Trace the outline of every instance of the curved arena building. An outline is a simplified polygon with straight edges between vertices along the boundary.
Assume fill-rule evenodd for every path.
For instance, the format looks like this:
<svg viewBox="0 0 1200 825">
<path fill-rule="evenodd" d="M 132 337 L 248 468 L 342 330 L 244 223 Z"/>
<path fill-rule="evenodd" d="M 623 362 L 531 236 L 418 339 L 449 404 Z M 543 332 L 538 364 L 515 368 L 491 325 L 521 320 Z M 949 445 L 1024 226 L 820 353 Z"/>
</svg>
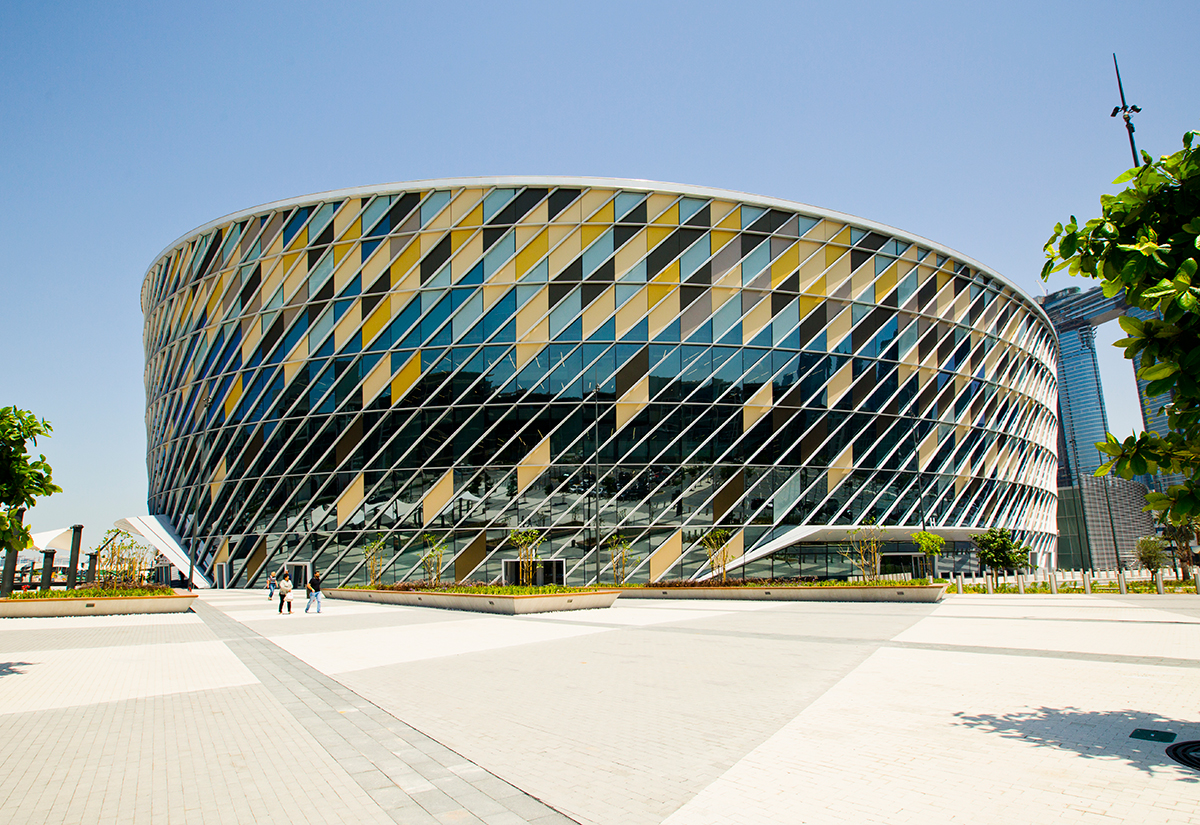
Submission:
<svg viewBox="0 0 1200 825">
<path fill-rule="evenodd" d="M 492 580 L 516 552 L 507 538 L 519 526 L 543 531 L 540 557 L 563 559 L 568 584 L 612 580 L 612 536 L 630 541 L 625 576 L 638 581 L 704 576 L 709 570 L 701 539 L 717 526 L 726 529 L 733 575 L 841 577 L 851 572 L 839 549 L 855 525 L 879 524 L 886 538 L 884 571 L 912 569 L 911 532 L 924 526 L 949 540 L 942 569 L 970 569 L 969 536 L 992 526 L 1009 527 L 1046 559 L 1055 551 L 1056 338 L 1041 307 L 1001 276 L 943 246 L 877 223 L 801 204 L 719 190 L 633 180 L 516 177 L 438 180 L 348 189 L 264 205 L 215 220 L 171 244 L 149 267 L 143 287 L 151 525 L 176 547 L 194 548 L 198 577 L 220 584 L 248 586 L 288 564 L 324 571 L 329 584 L 364 582 L 364 547 L 382 541 L 382 581 L 421 578 L 425 547 L 444 542 L 443 578 Z"/>
</svg>

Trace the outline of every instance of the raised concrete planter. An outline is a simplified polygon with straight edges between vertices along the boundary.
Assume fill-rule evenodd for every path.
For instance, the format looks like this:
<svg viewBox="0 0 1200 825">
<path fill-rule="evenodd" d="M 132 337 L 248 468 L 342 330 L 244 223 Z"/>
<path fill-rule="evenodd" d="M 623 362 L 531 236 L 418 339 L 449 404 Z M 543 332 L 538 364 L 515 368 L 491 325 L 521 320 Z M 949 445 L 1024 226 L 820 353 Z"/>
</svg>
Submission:
<svg viewBox="0 0 1200 825">
<path fill-rule="evenodd" d="M 628 591 L 612 589 L 551 594 L 505 595 L 450 593 L 427 591 L 403 591 L 348 589 L 337 588 L 326 591 L 331 598 L 409 606 L 418 606 L 509 615 L 517 615 L 560 611 L 605 608 L 612 606 L 617 598 Z"/>
<path fill-rule="evenodd" d="M 626 588 L 621 591 L 624 599 L 706 599 L 775 601 L 889 602 L 933 603 L 941 600 L 946 590 L 947 584 L 913 586 L 836 586 L 814 587 L 792 586 L 764 587 L 712 587 Z"/>
<path fill-rule="evenodd" d="M 72 598 L 22 599 L 0 599 L 0 618 L 59 617 L 95 615 L 139 614 L 160 613 L 182 613 L 189 610 L 197 595 L 172 595 L 166 596 Z"/>
</svg>

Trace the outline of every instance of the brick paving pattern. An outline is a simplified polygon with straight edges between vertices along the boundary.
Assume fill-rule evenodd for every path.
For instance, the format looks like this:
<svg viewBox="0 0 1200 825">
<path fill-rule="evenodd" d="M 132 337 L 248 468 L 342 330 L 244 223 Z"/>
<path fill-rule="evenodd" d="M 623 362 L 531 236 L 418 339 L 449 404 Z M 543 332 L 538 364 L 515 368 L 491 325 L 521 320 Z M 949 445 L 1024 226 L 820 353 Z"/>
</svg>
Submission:
<svg viewBox="0 0 1200 825">
<path fill-rule="evenodd" d="M 1200 739 L 1200 600 L 1194 596 L 963 596 L 935 605 L 639 601 L 604 610 L 524 617 L 502 617 L 326 600 L 323 614 L 280 616 L 262 592 L 205 592 L 191 615 L 0 620 L 0 809 L 11 823 L 414 822 L 721 825 L 725 823 L 1040 822 L 1170 823 L 1200 821 L 1196 773 L 1167 759 L 1164 744 L 1129 738 L 1135 728 L 1171 731 L 1181 740 Z"/>
</svg>

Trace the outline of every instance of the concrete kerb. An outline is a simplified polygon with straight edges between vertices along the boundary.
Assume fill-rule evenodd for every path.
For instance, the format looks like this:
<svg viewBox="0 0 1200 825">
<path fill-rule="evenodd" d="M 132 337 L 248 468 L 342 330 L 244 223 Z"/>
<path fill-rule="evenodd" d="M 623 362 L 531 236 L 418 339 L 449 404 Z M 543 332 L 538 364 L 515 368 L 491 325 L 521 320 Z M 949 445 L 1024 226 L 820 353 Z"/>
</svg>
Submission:
<svg viewBox="0 0 1200 825">
<path fill-rule="evenodd" d="M 40 618 L 102 615 L 183 613 L 188 611 L 197 597 L 193 595 L 176 595 L 164 596 L 20 599 L 0 599 L 0 618 Z"/>
<path fill-rule="evenodd" d="M 543 594 L 501 595 L 491 594 L 451 593 L 435 591 L 402 591 L 337 588 L 326 591 L 330 598 L 406 606 L 427 607 L 507 615 L 519 615 L 610 607 L 625 591 L 612 589 Z"/>
<path fill-rule="evenodd" d="M 947 584 L 936 585 L 894 586 L 830 586 L 808 587 L 785 586 L 775 587 L 673 587 L 661 588 L 651 587 L 625 588 L 621 592 L 624 599 L 699 599 L 777 601 L 877 602 L 931 603 L 940 601 L 946 592 Z"/>
</svg>

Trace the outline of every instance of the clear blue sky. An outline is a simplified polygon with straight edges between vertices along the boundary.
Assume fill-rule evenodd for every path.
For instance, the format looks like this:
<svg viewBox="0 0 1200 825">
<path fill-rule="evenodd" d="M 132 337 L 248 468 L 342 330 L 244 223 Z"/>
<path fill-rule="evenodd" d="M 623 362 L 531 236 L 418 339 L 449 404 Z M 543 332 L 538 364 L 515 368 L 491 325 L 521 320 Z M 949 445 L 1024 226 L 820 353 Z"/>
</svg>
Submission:
<svg viewBox="0 0 1200 825">
<path fill-rule="evenodd" d="M 1177 149 L 1183 131 L 1200 127 L 1200 90 L 1194 65 L 1200 3 L 1191 2 L 637 3 L 226 3 L 10 3 L 0 4 L 0 342 L 0 403 L 32 409 L 54 423 L 54 437 L 41 444 L 64 491 L 29 514 L 35 530 L 83 522 L 88 545 L 116 518 L 146 510 L 141 279 L 157 252 L 180 235 L 218 216 L 263 202 L 339 187 L 442 176 L 501 174 L 558 174 L 636 177 L 722 187 L 801 201 L 863 216 L 938 240 L 988 265 L 1036 294 L 1043 243 L 1056 220 L 1096 214 L 1099 194 L 1131 163 L 1124 130 L 1108 115 L 1117 98 L 1110 53 L 1119 53 L 1128 97 L 1145 110 L 1137 119 L 1139 146 L 1157 155 Z M 1115 359 L 1107 375 L 1112 428 L 1127 433 L 1137 421 L 1128 368 Z"/>
</svg>

